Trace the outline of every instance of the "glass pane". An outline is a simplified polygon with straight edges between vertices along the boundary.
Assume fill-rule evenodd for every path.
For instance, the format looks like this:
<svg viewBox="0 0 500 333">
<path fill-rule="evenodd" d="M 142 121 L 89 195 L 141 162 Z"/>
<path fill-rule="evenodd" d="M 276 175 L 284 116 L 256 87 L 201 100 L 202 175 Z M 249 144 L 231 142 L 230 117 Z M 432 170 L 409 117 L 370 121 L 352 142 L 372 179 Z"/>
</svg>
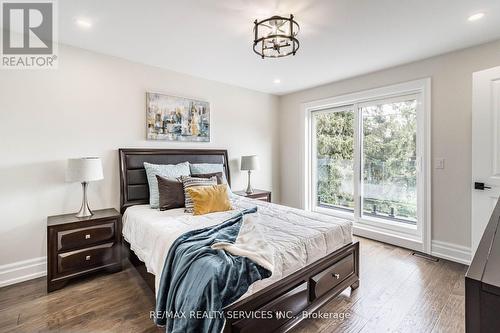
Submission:
<svg viewBox="0 0 500 333">
<path fill-rule="evenodd" d="M 316 148 L 314 152 L 316 159 L 316 182 L 317 205 L 322 207 L 346 209 L 352 211 L 354 207 L 353 188 L 354 124 L 354 114 L 352 109 L 343 108 L 342 111 L 318 112 L 313 114 L 313 118 L 315 131 Z"/>
<path fill-rule="evenodd" d="M 402 101 L 377 104 L 361 107 L 363 136 L 363 144 L 362 151 L 363 155 L 362 210 L 363 214 L 405 223 L 416 224 L 417 218 L 417 188 L 416 158 L 417 102 L 416 98 Z"/>
</svg>

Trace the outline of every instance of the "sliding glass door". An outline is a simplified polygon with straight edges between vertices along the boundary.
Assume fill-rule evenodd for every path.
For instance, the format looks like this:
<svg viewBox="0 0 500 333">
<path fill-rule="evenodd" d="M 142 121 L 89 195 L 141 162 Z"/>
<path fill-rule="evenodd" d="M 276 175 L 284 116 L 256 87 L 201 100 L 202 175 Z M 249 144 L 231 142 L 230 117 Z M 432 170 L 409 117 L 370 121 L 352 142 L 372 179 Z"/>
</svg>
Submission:
<svg viewBox="0 0 500 333">
<path fill-rule="evenodd" d="M 417 217 L 417 96 L 405 96 L 399 98 L 370 102 L 358 106 L 361 118 L 361 153 L 362 174 L 361 181 L 362 217 L 370 217 L 402 223 L 416 225 Z"/>
<path fill-rule="evenodd" d="M 316 105 L 309 110 L 309 150 L 310 162 L 306 168 L 309 172 L 309 199 L 307 206 L 315 211 L 353 219 L 355 226 L 383 233 L 385 242 L 391 231 L 406 240 L 411 238 L 414 243 L 423 244 L 423 222 L 427 216 L 426 197 L 431 195 L 427 181 L 427 171 L 422 174 L 422 162 L 428 170 L 425 146 L 427 141 L 428 127 L 424 108 L 423 89 L 402 93 L 385 93 L 382 97 L 375 94 L 355 94 L 357 98 L 350 96 L 344 98 L 348 103 L 334 101 L 324 106 Z M 420 246 L 410 246 L 420 250 Z"/>
<path fill-rule="evenodd" d="M 314 174 L 315 192 L 314 201 L 317 206 L 329 209 L 335 209 L 349 212 L 353 212 L 354 208 L 354 189 L 353 185 L 354 169 L 354 114 L 352 106 L 341 107 L 314 112 L 312 122 L 314 135 L 313 142 L 313 150 L 315 155 L 313 160 L 314 166 L 313 170 Z"/>
</svg>

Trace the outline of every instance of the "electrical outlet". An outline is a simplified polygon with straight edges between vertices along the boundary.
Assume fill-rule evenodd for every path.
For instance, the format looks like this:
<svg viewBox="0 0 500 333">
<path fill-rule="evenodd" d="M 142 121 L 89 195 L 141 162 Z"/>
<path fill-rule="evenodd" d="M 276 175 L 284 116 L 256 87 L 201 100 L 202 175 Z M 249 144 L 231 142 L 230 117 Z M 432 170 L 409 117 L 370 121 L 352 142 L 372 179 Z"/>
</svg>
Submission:
<svg viewBox="0 0 500 333">
<path fill-rule="evenodd" d="M 435 162 L 435 168 L 438 169 L 444 169 L 445 167 L 445 160 L 441 158 L 440 159 L 436 159 Z"/>
</svg>

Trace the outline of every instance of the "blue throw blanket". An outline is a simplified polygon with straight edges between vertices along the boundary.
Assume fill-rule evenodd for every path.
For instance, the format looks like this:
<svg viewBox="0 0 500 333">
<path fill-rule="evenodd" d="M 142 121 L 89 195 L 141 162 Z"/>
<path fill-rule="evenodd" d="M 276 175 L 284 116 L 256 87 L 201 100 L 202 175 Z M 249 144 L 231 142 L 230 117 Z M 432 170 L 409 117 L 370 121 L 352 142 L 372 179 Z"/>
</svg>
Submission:
<svg viewBox="0 0 500 333">
<path fill-rule="evenodd" d="M 159 289 L 157 295 L 155 321 L 157 325 L 166 326 L 166 332 L 172 333 L 181 332 L 220 332 L 224 325 L 223 308 L 235 301 L 245 293 L 253 282 L 269 277 L 271 272 L 255 263 L 246 257 L 234 256 L 222 250 L 213 250 L 210 245 L 221 241 L 234 243 L 238 235 L 243 219 L 243 214 L 256 213 L 257 207 L 244 211 L 216 226 L 188 232 L 180 236 L 171 247 L 167 256 L 161 277 Z"/>
</svg>

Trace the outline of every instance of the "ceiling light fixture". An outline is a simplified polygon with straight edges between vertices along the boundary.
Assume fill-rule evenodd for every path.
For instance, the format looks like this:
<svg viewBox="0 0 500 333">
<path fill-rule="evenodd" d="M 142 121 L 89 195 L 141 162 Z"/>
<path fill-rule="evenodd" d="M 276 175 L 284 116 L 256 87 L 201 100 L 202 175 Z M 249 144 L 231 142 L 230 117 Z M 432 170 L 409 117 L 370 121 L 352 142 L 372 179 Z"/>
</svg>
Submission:
<svg viewBox="0 0 500 333">
<path fill-rule="evenodd" d="M 76 22 L 77 25 L 83 28 L 87 28 L 87 29 L 92 27 L 92 23 L 90 21 L 83 19 L 77 19 Z"/>
<path fill-rule="evenodd" d="M 298 23 L 294 20 L 294 16 L 291 14 L 289 18 L 277 16 L 270 17 L 261 21 L 255 20 L 254 23 L 254 37 L 253 48 L 254 52 L 261 56 L 262 60 L 266 57 L 273 58 L 284 57 L 290 55 L 295 55 L 300 45 L 298 40 L 296 37 L 300 29 Z"/>
<path fill-rule="evenodd" d="M 277 78 L 272 81 L 276 84 L 282 83 L 280 82 L 282 81 L 278 78 Z"/>
<path fill-rule="evenodd" d="M 477 13 L 472 15 L 468 17 L 468 21 L 473 22 L 473 21 L 477 21 L 483 18 L 485 15 L 484 13 L 480 12 L 481 13 Z"/>
</svg>

